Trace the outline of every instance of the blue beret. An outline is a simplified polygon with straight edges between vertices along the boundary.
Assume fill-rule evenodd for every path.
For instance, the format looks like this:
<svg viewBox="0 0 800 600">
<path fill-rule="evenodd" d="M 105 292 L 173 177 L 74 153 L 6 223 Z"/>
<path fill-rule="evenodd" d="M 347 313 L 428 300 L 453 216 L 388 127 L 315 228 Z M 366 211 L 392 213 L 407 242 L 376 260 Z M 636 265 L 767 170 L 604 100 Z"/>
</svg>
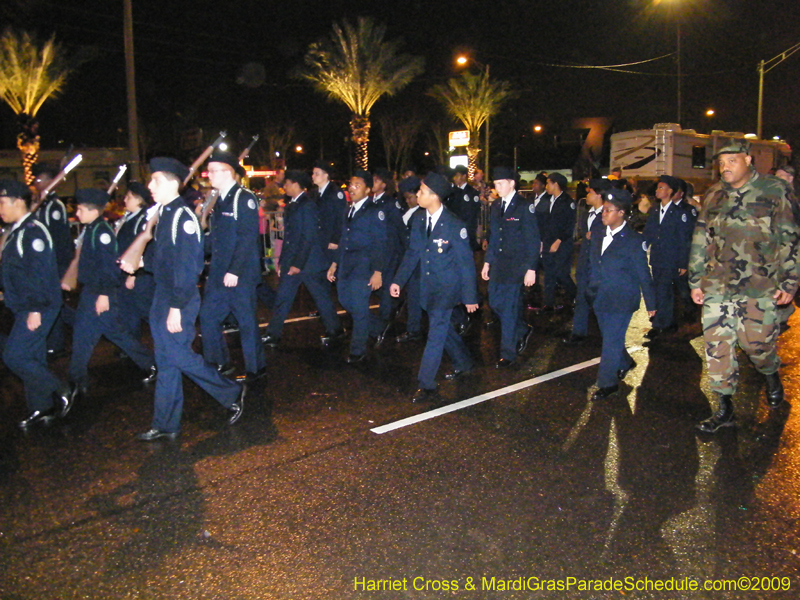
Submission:
<svg viewBox="0 0 800 600">
<path fill-rule="evenodd" d="M 612 188 L 602 194 L 603 200 L 611 203 L 618 208 L 625 210 L 626 212 L 630 210 L 633 200 L 632 195 L 625 189 Z"/>
<path fill-rule="evenodd" d="M 608 179 L 598 178 L 594 178 L 589 180 L 588 187 L 597 193 L 601 193 L 608 190 L 612 188 L 612 184 Z"/>
<path fill-rule="evenodd" d="M 316 160 L 312 168 L 317 168 L 326 172 L 331 176 L 333 175 L 333 165 L 328 161 L 320 160 Z"/>
<path fill-rule="evenodd" d="M 127 186 L 127 190 L 138 196 L 144 200 L 145 204 L 149 205 L 153 205 L 153 199 L 151 194 L 149 190 L 143 183 L 136 181 L 130 181 Z"/>
<path fill-rule="evenodd" d="M 212 153 L 212 154 L 208 160 L 209 163 L 214 162 L 218 162 L 226 164 L 232 167 L 239 176 L 244 176 L 245 172 L 243 168 L 240 164 L 237 157 L 230 152 L 221 150 L 217 148 Z"/>
<path fill-rule="evenodd" d="M 76 190 L 76 205 L 88 205 L 102 211 L 110 199 L 108 194 L 103 190 L 95 188 L 85 188 Z"/>
<path fill-rule="evenodd" d="M 449 195 L 451 188 L 450 182 L 443 176 L 437 173 L 432 172 L 427 174 L 423 182 L 430 189 L 442 200 Z"/>
<path fill-rule="evenodd" d="M 519 179 L 518 174 L 515 169 L 508 167 L 495 167 L 492 174 L 493 175 L 492 180 L 512 180 L 516 182 Z"/>
<path fill-rule="evenodd" d="M 399 191 L 403 194 L 408 193 L 415 193 L 419 191 L 421 183 L 419 178 L 415 176 L 409 176 L 399 182 L 398 187 Z"/>
<path fill-rule="evenodd" d="M 31 195 L 30 190 L 24 183 L 15 180 L 3 179 L 0 182 L 0 196 L 12 198 L 17 198 L 25 200 L 29 199 Z"/>
<path fill-rule="evenodd" d="M 151 159 L 149 164 L 151 173 L 160 172 L 170 173 L 174 175 L 182 182 L 184 181 L 189 174 L 189 168 L 184 165 L 176 159 L 168 157 L 155 157 Z"/>
</svg>

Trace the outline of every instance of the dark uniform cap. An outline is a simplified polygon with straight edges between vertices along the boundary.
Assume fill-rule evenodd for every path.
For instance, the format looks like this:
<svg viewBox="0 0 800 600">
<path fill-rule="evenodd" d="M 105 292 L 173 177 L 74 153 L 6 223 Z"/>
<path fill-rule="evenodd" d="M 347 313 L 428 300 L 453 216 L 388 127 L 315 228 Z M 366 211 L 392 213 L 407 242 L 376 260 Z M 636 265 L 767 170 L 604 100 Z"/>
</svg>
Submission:
<svg viewBox="0 0 800 600">
<path fill-rule="evenodd" d="M 296 170 L 285 171 L 284 180 L 288 180 L 297 183 L 304 190 L 310 189 L 311 184 L 311 180 L 309 175 L 304 171 Z"/>
<path fill-rule="evenodd" d="M 376 168 L 373 173 L 373 177 L 377 177 L 386 184 L 390 183 L 393 179 L 392 172 L 385 168 Z"/>
<path fill-rule="evenodd" d="M 409 176 L 399 182 L 398 187 L 399 191 L 403 194 L 408 193 L 415 193 L 419 191 L 421 183 L 419 178 L 415 176 Z"/>
<path fill-rule="evenodd" d="M 31 167 L 31 172 L 34 177 L 38 177 L 43 174 L 47 175 L 51 178 L 55 178 L 58 174 L 60 170 L 56 165 L 47 163 L 37 163 Z"/>
<path fill-rule="evenodd" d="M 17 198 L 25 200 L 30 198 L 31 194 L 30 189 L 21 182 L 15 180 L 3 179 L 0 182 L 0 196 L 12 198 Z"/>
<path fill-rule="evenodd" d="M 240 164 L 236 156 L 229 152 L 221 150 L 217 148 L 212 153 L 212 154 L 208 160 L 209 163 L 214 162 L 218 162 L 226 164 L 232 167 L 238 176 L 244 176 L 245 172 L 243 168 Z"/>
<path fill-rule="evenodd" d="M 563 174 L 556 172 L 549 174 L 547 178 L 552 182 L 557 184 L 563 190 L 567 188 L 568 184 L 566 177 Z"/>
<path fill-rule="evenodd" d="M 423 182 L 430 189 L 442 200 L 450 193 L 451 185 L 445 177 L 437 173 L 432 172 L 427 174 Z"/>
<path fill-rule="evenodd" d="M 675 177 L 668 175 L 661 175 L 659 178 L 659 182 L 662 182 L 666 184 L 672 189 L 673 193 L 677 192 L 678 190 L 682 189 L 681 180 Z"/>
<path fill-rule="evenodd" d="M 312 168 L 317 168 L 326 172 L 329 176 L 333 176 L 333 166 L 330 162 L 321 160 L 316 160 Z"/>
<path fill-rule="evenodd" d="M 468 168 L 464 165 L 459 164 L 455 166 L 453 170 L 457 174 L 468 175 Z"/>
<path fill-rule="evenodd" d="M 599 178 L 589 179 L 588 187 L 600 195 L 602 192 L 610 190 L 612 186 L 611 182 L 607 179 Z"/>
<path fill-rule="evenodd" d="M 631 193 L 624 189 L 612 188 L 602 194 L 603 200 L 609 202 L 619 209 L 623 209 L 626 213 L 630 211 L 633 199 Z"/>
<path fill-rule="evenodd" d="M 492 173 L 492 180 L 512 180 L 516 182 L 518 181 L 518 174 L 515 169 L 508 167 L 495 167 Z"/>
<path fill-rule="evenodd" d="M 149 190 L 143 183 L 136 181 L 130 181 L 127 186 L 128 191 L 140 197 L 144 201 L 147 206 L 153 205 L 153 199 L 151 194 Z"/>
<path fill-rule="evenodd" d="M 751 147 L 750 143 L 745 140 L 735 140 L 722 148 L 712 157 L 715 161 L 721 154 L 730 154 L 743 153 L 749 155 Z"/>
<path fill-rule="evenodd" d="M 149 166 L 151 173 L 160 172 L 170 173 L 176 176 L 181 182 L 184 181 L 189 174 L 189 168 L 184 165 L 176 159 L 168 157 L 155 157 L 150 160 Z"/>
<path fill-rule="evenodd" d="M 372 174 L 367 171 L 360 169 L 358 169 L 353 172 L 353 177 L 360 178 L 363 180 L 368 188 L 372 188 L 373 182 Z"/>
<path fill-rule="evenodd" d="M 95 188 L 85 188 L 76 190 L 76 205 L 88 205 L 103 211 L 110 198 L 108 194 L 103 190 Z"/>
</svg>

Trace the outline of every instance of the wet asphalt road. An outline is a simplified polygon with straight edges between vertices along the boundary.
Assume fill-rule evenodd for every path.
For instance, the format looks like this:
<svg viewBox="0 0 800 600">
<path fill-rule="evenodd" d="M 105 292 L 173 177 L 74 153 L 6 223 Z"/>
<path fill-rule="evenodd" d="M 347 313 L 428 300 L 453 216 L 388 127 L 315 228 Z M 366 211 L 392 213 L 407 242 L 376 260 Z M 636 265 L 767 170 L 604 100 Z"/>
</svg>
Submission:
<svg viewBox="0 0 800 600">
<path fill-rule="evenodd" d="M 764 407 L 762 378 L 747 363 L 735 401 L 740 425 L 710 437 L 694 433 L 693 424 L 709 414 L 699 326 L 688 325 L 668 340 L 649 348 L 643 346 L 647 318 L 640 310 L 630 328 L 628 342 L 638 366 L 628 376 L 620 394 L 597 404 L 588 400 L 598 367 L 591 366 L 446 414 L 380 434 L 370 430 L 431 409 L 410 404 L 423 343 L 384 344 L 363 367 L 345 366 L 346 348 L 320 349 L 321 322 L 308 318 L 286 326 L 282 349 L 268 352 L 269 380 L 252 391 L 241 422 L 228 428 L 222 408 L 187 381 L 182 435 L 177 442 L 142 444 L 133 438 L 151 424 L 152 392 L 137 382 L 138 371 L 103 340 L 91 364 L 92 387 L 64 422 L 23 435 L 14 426 L 24 412 L 19 381 L 3 369 L 0 475 L 0 600 L 83 598 L 295 599 L 330 598 L 800 598 L 800 472 L 798 415 L 789 406 L 800 394 L 800 316 L 780 341 L 788 403 L 774 412 Z M 468 340 L 481 365 L 474 376 L 440 385 L 447 404 L 463 400 L 599 357 L 597 330 L 585 347 L 564 349 L 559 342 L 572 316 L 568 311 L 529 317 L 537 330 L 518 370 L 495 371 L 499 330 L 477 326 Z M 749 579 L 742 585 L 790 587 L 789 591 L 636 591 L 646 579 L 680 582 Z M 579 579 L 627 586 L 620 591 L 579 591 Z M 567 591 L 535 590 L 541 579 L 572 583 Z M 303 317 L 311 308 L 304 291 L 293 317 Z M 63 375 L 68 363 L 62 358 L 54 366 Z M 521 577 L 529 589 L 516 591 Z"/>
</svg>

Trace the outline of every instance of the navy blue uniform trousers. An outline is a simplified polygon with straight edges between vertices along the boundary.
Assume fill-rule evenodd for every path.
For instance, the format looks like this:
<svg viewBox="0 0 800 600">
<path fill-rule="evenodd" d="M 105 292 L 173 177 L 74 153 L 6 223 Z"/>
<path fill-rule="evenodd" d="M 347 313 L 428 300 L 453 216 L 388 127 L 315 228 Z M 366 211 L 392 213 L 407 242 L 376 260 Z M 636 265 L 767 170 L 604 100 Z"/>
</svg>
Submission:
<svg viewBox="0 0 800 600">
<path fill-rule="evenodd" d="M 523 318 L 523 286 L 519 283 L 498 283 L 489 278 L 489 300 L 493 310 L 500 317 L 501 329 L 501 344 L 500 353 L 501 357 L 507 360 L 515 360 L 517 356 L 516 346 L 518 342 L 526 332 L 527 328 Z"/>
<path fill-rule="evenodd" d="M 676 268 L 665 269 L 656 267 L 651 269 L 656 295 L 656 308 L 657 312 L 653 320 L 653 326 L 661 329 L 669 327 L 675 324 L 674 308 L 675 294 L 681 284 L 681 278 L 678 274 Z"/>
<path fill-rule="evenodd" d="M 556 290 L 558 285 L 561 285 L 568 298 L 571 299 L 575 297 L 577 291 L 576 286 L 572 279 L 570 274 L 573 246 L 571 242 L 567 243 L 562 241 L 558 249 L 555 253 L 545 252 L 542 255 L 542 262 L 545 276 L 543 296 L 543 305 L 552 307 L 555 303 Z"/>
<path fill-rule="evenodd" d="M 27 312 L 16 314 L 14 323 L 3 350 L 3 360 L 7 368 L 22 379 L 24 386 L 28 411 L 45 411 L 53 408 L 52 393 L 62 388 L 62 383 L 47 366 L 46 345 L 47 337 L 54 324 L 60 308 L 41 312 L 41 325 L 34 331 L 30 331 L 27 326 Z"/>
<path fill-rule="evenodd" d="M 353 328 L 351 337 L 350 354 L 359 356 L 366 353 L 369 333 L 369 324 L 370 312 L 369 305 L 371 290 L 368 278 L 339 278 L 337 286 L 338 299 L 343 308 L 351 315 L 353 322 Z"/>
<path fill-rule="evenodd" d="M 632 313 L 604 312 L 595 311 L 602 337 L 601 361 L 599 367 L 597 383 L 598 387 L 610 387 L 618 384 L 617 370 L 629 368 L 633 364 L 633 360 L 628 353 L 625 344 L 626 333 L 632 317 Z"/>
<path fill-rule="evenodd" d="M 121 325 L 119 314 L 119 302 L 116 292 L 109 295 L 109 310 L 97 316 L 95 305 L 98 295 L 85 290 L 81 292 L 75 315 L 72 354 L 69 369 L 69 378 L 80 385 L 85 385 L 88 378 L 87 367 L 94 349 L 100 338 L 104 337 L 118 347 L 143 370 L 148 370 L 154 363 L 153 355 Z"/>
<path fill-rule="evenodd" d="M 330 284 L 327 278 L 327 272 L 323 270 L 314 272 L 303 270 L 299 273 L 294 275 L 283 274 L 280 278 L 273 311 L 266 333 L 280 339 L 285 321 L 290 311 L 301 283 L 305 286 L 311 295 L 319 311 L 327 333 L 333 333 L 341 330 L 341 324 L 334 307 L 330 292 Z"/>
<path fill-rule="evenodd" d="M 168 297 L 160 297 L 157 289 L 150 313 L 150 326 L 154 341 L 156 364 L 158 368 L 158 375 L 155 392 L 155 408 L 152 427 L 165 432 L 179 432 L 184 397 L 182 375 L 187 376 L 227 409 L 237 400 L 241 388 L 238 384 L 222 376 L 218 371 L 192 350 L 191 346 L 196 334 L 195 325 L 200 307 L 200 295 L 197 291 L 181 311 L 182 332 L 170 333 L 167 329 L 167 318 L 170 309 Z"/>
<path fill-rule="evenodd" d="M 454 369 L 466 371 L 473 367 L 474 362 L 463 340 L 456 331 L 451 321 L 453 309 L 437 309 L 427 311 L 429 324 L 427 342 L 424 350 L 418 375 L 420 387 L 426 389 L 433 389 L 437 388 L 436 376 L 440 366 L 443 350 L 451 359 Z"/>
</svg>

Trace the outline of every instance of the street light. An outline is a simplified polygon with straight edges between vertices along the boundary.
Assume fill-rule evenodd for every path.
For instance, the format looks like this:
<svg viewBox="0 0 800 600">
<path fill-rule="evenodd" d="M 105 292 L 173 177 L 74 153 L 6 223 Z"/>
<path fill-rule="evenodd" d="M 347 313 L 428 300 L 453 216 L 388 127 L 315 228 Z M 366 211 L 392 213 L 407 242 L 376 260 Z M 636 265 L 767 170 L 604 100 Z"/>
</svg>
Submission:
<svg viewBox="0 0 800 600">
<path fill-rule="evenodd" d="M 799 43 L 772 58 L 766 61 L 761 60 L 758 66 L 759 78 L 759 93 L 758 104 L 757 127 L 757 136 L 761 139 L 762 133 L 763 97 L 764 75 L 793 54 L 800 50 L 800 43 Z"/>
<path fill-rule="evenodd" d="M 533 128 L 534 132 L 539 133 L 541 133 L 543 129 L 542 126 L 537 124 Z"/>
<path fill-rule="evenodd" d="M 715 115 L 715 113 L 714 109 L 708 109 L 705 114 L 707 117 L 711 117 Z"/>
<path fill-rule="evenodd" d="M 489 161 L 490 139 L 490 117 L 487 115 L 485 126 L 485 161 L 484 177 L 488 177 L 489 171 Z M 484 65 L 472 57 L 473 63 L 480 68 L 482 67 L 485 69 L 487 84 L 488 84 L 490 68 L 488 64 Z M 459 66 L 463 66 L 467 64 L 470 59 L 464 55 L 457 56 L 456 62 Z"/>
</svg>

